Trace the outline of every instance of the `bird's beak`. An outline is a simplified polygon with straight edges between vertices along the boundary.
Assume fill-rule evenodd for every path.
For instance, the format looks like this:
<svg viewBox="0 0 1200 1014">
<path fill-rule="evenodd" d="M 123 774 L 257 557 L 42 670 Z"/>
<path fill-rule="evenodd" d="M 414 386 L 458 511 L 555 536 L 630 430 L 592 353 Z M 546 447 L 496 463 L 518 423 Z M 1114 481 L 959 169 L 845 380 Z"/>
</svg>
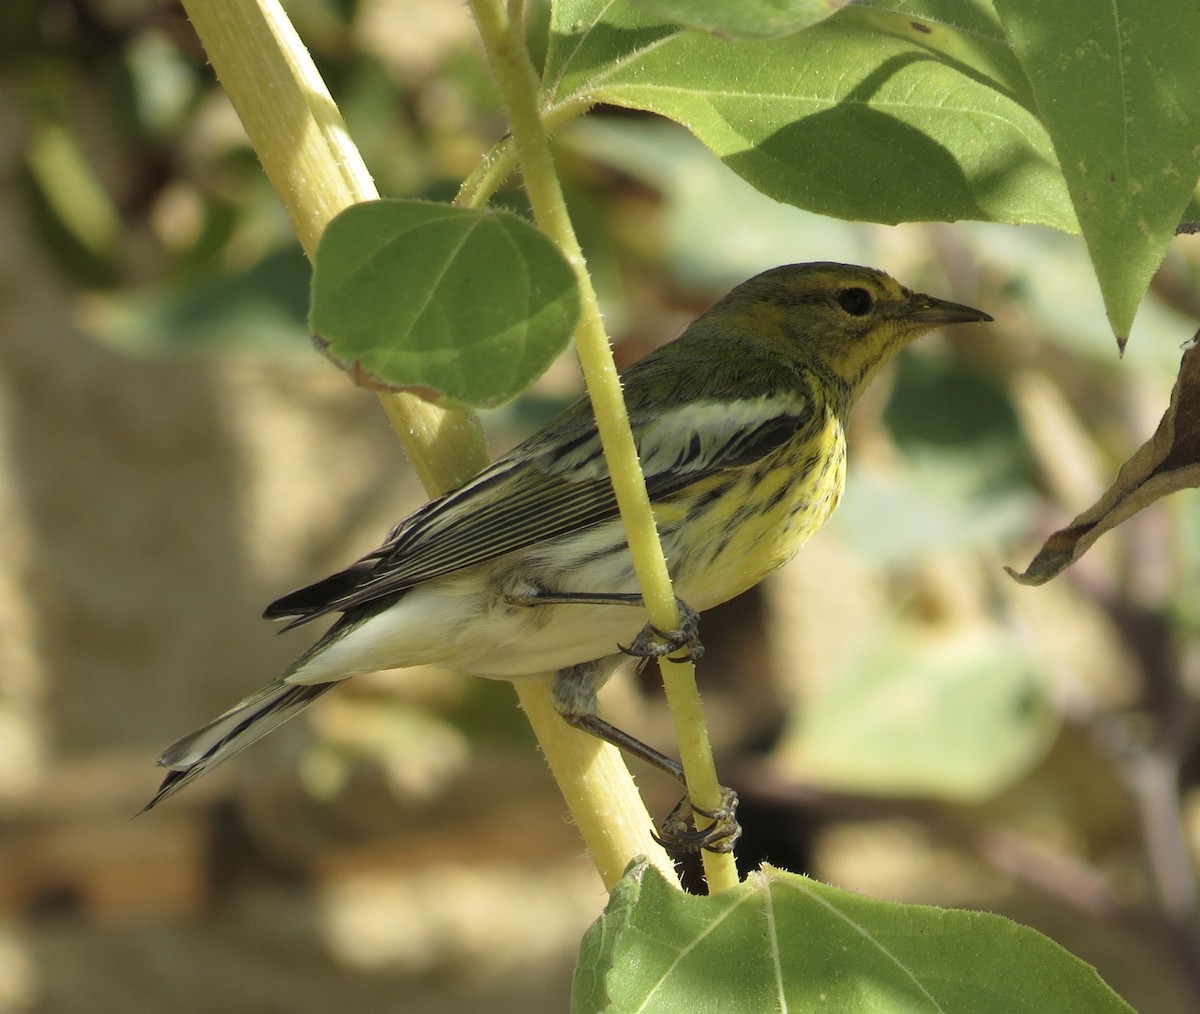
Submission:
<svg viewBox="0 0 1200 1014">
<path fill-rule="evenodd" d="M 913 320 L 933 326 L 973 322 L 989 322 L 994 319 L 988 314 L 968 306 L 938 299 L 921 293 L 915 293 L 910 300 L 910 315 Z"/>
</svg>

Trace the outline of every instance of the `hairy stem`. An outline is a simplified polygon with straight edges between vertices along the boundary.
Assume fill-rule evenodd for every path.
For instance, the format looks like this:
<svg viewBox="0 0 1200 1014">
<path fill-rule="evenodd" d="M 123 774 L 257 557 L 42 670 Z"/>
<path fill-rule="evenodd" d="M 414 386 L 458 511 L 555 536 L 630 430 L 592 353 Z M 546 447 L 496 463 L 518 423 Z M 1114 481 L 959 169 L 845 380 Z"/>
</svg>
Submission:
<svg viewBox="0 0 1200 1014">
<path fill-rule="evenodd" d="M 508 114 L 512 137 L 538 227 L 554 241 L 576 273 L 581 295 L 581 319 L 575 341 L 637 575 L 652 623 L 662 631 L 677 628 L 681 621 L 666 566 L 598 301 L 567 211 L 537 102 L 538 80 L 525 46 L 522 24 L 510 20 L 502 0 L 469 0 Z M 692 664 L 662 662 L 664 684 L 676 728 L 690 795 L 698 806 L 715 811 L 722 801 Z M 704 853 L 705 870 L 711 892 L 738 884 L 733 855 Z"/>
<path fill-rule="evenodd" d="M 344 208 L 379 195 L 319 74 L 277 0 L 184 0 L 185 9 L 294 227 L 302 247 L 311 259 L 327 223 Z M 649 817 L 615 748 L 595 749 L 592 740 L 561 722 L 550 704 L 548 680 L 523 682 L 517 692 L 605 885 L 612 887 L 633 855 L 647 854 L 664 870 L 671 871 L 671 863 L 649 835 Z M 407 394 L 381 396 L 385 410 L 426 488 L 434 495 L 461 484 L 487 463 L 479 422 L 473 413 L 444 410 Z M 591 815 L 608 813 L 602 822 Z"/>
</svg>

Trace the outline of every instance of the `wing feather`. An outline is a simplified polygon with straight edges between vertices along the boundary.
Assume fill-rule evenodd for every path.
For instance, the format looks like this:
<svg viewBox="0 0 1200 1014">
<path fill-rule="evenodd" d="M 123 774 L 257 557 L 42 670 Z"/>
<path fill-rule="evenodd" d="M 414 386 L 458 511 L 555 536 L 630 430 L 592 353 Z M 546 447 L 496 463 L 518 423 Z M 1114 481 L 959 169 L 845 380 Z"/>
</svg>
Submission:
<svg viewBox="0 0 1200 1014">
<path fill-rule="evenodd" d="M 616 518 L 619 512 L 594 425 L 583 421 L 584 430 L 568 439 L 555 439 L 555 424 L 506 455 L 458 490 L 431 502 L 394 528 L 383 545 L 343 571 L 273 602 L 263 614 L 269 617 L 292 617 L 292 627 L 332 612 L 342 612 L 406 590 L 416 585 Z M 767 397 L 681 404 L 656 413 L 640 412 L 631 417 L 651 501 L 656 503 L 708 476 L 757 462 L 789 440 L 812 415 L 810 401 L 797 391 Z M 575 405 L 576 421 L 586 418 Z M 556 423 L 568 421 L 566 413 Z"/>
</svg>

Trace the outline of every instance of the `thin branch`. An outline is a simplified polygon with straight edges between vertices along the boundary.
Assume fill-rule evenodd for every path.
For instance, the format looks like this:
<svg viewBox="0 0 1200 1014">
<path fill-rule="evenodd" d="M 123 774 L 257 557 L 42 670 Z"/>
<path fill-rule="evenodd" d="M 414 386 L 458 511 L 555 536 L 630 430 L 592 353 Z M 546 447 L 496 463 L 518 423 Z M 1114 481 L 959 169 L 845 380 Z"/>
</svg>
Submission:
<svg viewBox="0 0 1200 1014">
<path fill-rule="evenodd" d="M 310 259 L 327 224 L 343 208 L 379 195 L 314 64 L 277 0 L 184 0 L 185 9 Z M 602 878 L 611 888 L 632 856 L 649 854 L 665 872 L 674 872 L 669 860 L 651 837 L 649 818 L 618 752 L 571 728 L 552 711 L 548 677 L 518 685 L 519 697 Z M 474 413 L 444 410 L 410 394 L 383 395 L 380 400 L 427 490 L 435 494 L 462 484 L 488 463 L 479 425 Z M 593 815 L 610 813 L 602 822 Z"/>
<path fill-rule="evenodd" d="M 575 341 L 639 583 L 653 626 L 663 630 L 677 629 L 681 621 L 644 481 L 607 334 L 604 329 L 599 306 L 564 200 L 537 101 L 538 81 L 524 43 L 523 26 L 510 21 L 502 0 L 469 0 L 508 114 L 513 140 L 523 173 L 524 185 L 540 229 L 554 241 L 576 273 L 581 299 L 581 318 Z M 721 796 L 692 664 L 662 661 L 663 677 L 691 797 L 697 806 L 714 811 L 720 807 Z M 739 883 L 732 854 L 702 854 L 710 891 L 720 891 Z"/>
</svg>

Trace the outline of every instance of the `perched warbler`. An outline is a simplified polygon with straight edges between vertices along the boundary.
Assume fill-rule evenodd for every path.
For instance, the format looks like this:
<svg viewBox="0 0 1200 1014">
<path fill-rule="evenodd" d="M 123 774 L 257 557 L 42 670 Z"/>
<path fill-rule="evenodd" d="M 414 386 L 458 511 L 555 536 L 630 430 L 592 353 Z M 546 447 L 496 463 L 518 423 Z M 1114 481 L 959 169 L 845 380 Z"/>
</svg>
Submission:
<svg viewBox="0 0 1200 1014">
<path fill-rule="evenodd" d="M 381 546 L 341 572 L 281 598 L 266 608 L 265 617 L 290 619 L 289 628 L 328 614 L 340 614 L 323 636 L 276 680 L 166 749 L 158 763 L 169 771 L 147 810 L 300 711 L 345 677 L 382 669 L 434 664 L 490 678 L 523 679 L 531 673 L 556 672 L 552 698 L 563 718 L 680 777 L 679 765 L 598 718 L 596 693 L 626 651 L 646 655 L 688 648 L 691 630 L 669 636 L 665 649 L 654 647 L 589 401 L 584 397 L 459 489 L 432 501 L 393 528 Z M 847 412 L 872 376 L 902 346 L 939 325 L 992 320 L 982 311 L 909 291 L 880 270 L 834 263 L 808 263 L 770 269 L 737 286 L 683 333 L 622 373 L 625 399 L 674 588 L 691 617 L 750 588 L 791 558 L 832 513 L 844 486 Z"/>
</svg>

